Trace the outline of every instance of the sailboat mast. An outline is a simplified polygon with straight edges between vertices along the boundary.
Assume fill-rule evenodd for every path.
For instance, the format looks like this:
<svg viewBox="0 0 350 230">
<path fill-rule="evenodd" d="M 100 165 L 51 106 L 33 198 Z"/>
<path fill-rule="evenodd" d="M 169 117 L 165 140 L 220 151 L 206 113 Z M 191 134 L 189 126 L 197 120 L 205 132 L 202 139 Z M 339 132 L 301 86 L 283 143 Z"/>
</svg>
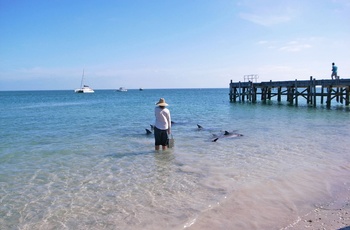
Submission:
<svg viewBox="0 0 350 230">
<path fill-rule="evenodd" d="M 80 88 L 84 87 L 83 86 L 84 73 L 84 69 L 83 68 L 83 73 L 81 81 L 81 87 Z"/>
</svg>

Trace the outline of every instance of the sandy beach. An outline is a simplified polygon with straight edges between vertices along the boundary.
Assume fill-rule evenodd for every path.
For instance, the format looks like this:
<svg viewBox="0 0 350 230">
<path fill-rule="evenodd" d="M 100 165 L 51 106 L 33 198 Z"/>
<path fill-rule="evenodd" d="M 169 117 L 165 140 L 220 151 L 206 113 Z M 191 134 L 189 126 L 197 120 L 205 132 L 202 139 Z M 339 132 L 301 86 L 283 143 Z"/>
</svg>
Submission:
<svg viewBox="0 0 350 230">
<path fill-rule="evenodd" d="M 341 202 L 339 201 L 326 206 L 316 208 L 309 213 L 301 217 L 289 226 L 281 229 L 311 229 L 333 230 L 337 229 L 342 230 L 350 230 L 350 200 L 349 195 L 346 200 Z"/>
<path fill-rule="evenodd" d="M 317 207 L 307 213 L 294 218 L 287 217 L 284 213 L 276 214 L 275 218 L 269 220 L 265 219 L 260 219 L 259 224 L 256 223 L 249 226 L 252 229 L 263 229 L 296 230 L 302 230 L 306 229 L 315 230 L 350 230 L 350 198 L 348 195 L 346 199 L 338 200 L 327 205 Z M 205 223 L 197 223 L 187 229 L 195 230 L 200 229 L 245 229 L 245 225 L 242 221 L 240 225 L 236 220 L 233 228 L 231 216 L 228 212 L 223 213 L 218 210 L 214 210 L 210 215 L 207 215 Z M 216 218 L 218 213 L 223 218 L 219 220 Z"/>
<path fill-rule="evenodd" d="M 313 180 L 309 180 L 309 189 L 296 188 L 299 174 L 290 177 L 282 182 L 269 182 L 246 187 L 234 192 L 221 203 L 216 206 L 209 209 L 194 221 L 191 224 L 188 229 L 194 230 L 201 229 L 260 229 L 293 230 L 311 229 L 318 230 L 342 230 L 346 229 L 350 230 L 350 189 L 344 175 L 340 176 L 329 183 L 326 187 L 322 188 L 323 195 L 317 196 L 316 188 L 319 181 L 315 176 Z M 324 181 L 327 181 L 327 175 L 323 174 Z M 304 174 L 305 178 L 308 175 Z"/>
</svg>

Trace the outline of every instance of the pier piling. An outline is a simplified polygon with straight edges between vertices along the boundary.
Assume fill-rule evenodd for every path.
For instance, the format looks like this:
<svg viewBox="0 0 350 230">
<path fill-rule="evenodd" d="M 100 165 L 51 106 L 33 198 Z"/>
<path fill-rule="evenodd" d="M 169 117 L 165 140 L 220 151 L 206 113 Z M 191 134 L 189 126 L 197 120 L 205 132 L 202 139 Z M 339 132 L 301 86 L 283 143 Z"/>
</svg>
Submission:
<svg viewBox="0 0 350 230">
<path fill-rule="evenodd" d="M 259 83 L 250 81 L 246 82 L 235 82 L 231 81 L 229 85 L 230 91 L 229 96 L 230 102 L 237 102 L 237 97 L 239 102 L 243 103 L 246 101 L 253 103 L 257 102 L 258 95 L 260 95 L 260 100 L 265 103 L 272 100 L 273 97 L 277 97 L 277 101 L 281 102 L 283 96 L 285 96 L 288 103 L 297 106 L 299 103 L 299 97 L 305 98 L 307 104 L 316 107 L 318 97 L 321 104 L 324 104 L 324 98 L 326 98 L 326 104 L 327 108 L 331 108 L 331 102 L 334 98 L 337 103 L 346 104 L 344 105 L 349 106 L 350 92 L 350 79 L 340 79 L 330 80 L 326 79 L 318 80 L 311 76 L 309 80 L 299 80 L 295 79 L 294 81 L 277 81 L 261 82 Z"/>
</svg>

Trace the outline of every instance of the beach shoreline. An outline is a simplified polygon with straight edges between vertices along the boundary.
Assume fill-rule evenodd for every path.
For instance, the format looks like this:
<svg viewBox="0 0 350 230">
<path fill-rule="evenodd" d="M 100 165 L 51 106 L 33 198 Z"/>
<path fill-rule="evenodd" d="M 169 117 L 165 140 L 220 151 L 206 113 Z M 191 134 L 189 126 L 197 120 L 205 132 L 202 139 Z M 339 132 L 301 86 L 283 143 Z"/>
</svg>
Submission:
<svg viewBox="0 0 350 230">
<path fill-rule="evenodd" d="M 274 225 L 271 221 L 267 224 L 262 224 L 263 228 L 259 224 L 259 226 L 252 224 L 251 229 L 265 229 L 288 230 L 299 230 L 303 229 L 318 230 L 350 230 L 350 193 L 348 193 L 346 198 L 341 200 L 337 200 L 327 205 L 317 207 L 305 214 L 295 217 L 290 217 L 285 213 L 281 213 L 281 215 L 275 217 L 275 221 Z M 200 220 L 195 220 L 183 228 L 192 230 L 203 229 L 235 229 L 243 227 L 244 229 L 244 224 L 235 220 L 232 226 L 229 219 L 235 215 L 224 214 L 214 208 L 211 212 L 211 214 L 215 214 L 211 218 L 207 216 L 206 215 L 204 223 Z M 215 219 L 218 213 L 222 218 L 221 220 Z"/>
<path fill-rule="evenodd" d="M 329 181 L 321 188 L 314 190 L 318 182 L 310 182 L 309 188 L 292 190 L 298 186 L 290 176 L 288 181 L 271 181 L 264 183 L 251 184 L 235 191 L 215 206 L 209 208 L 196 218 L 185 225 L 185 229 L 195 230 L 200 229 L 265 229 L 288 230 L 301 229 L 350 230 L 350 189 L 349 184 L 342 179 L 336 179 Z"/>
<path fill-rule="evenodd" d="M 342 192 L 337 194 L 338 198 L 333 202 L 329 204 L 317 207 L 308 213 L 300 217 L 293 223 L 281 229 L 281 230 L 300 229 L 320 229 L 331 230 L 335 229 L 344 230 L 350 230 L 350 191 L 345 192 L 347 193 Z"/>
</svg>

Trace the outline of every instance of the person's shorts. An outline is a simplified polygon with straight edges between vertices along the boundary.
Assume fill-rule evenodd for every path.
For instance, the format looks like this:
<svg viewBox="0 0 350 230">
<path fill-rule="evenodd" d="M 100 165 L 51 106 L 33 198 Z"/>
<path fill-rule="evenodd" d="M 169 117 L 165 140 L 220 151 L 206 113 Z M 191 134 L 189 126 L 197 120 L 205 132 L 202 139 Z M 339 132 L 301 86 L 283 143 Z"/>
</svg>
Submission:
<svg viewBox="0 0 350 230">
<path fill-rule="evenodd" d="M 162 130 L 155 127 L 154 128 L 154 133 L 155 141 L 155 145 L 159 145 L 166 146 L 168 143 L 168 137 L 167 130 Z"/>
</svg>

